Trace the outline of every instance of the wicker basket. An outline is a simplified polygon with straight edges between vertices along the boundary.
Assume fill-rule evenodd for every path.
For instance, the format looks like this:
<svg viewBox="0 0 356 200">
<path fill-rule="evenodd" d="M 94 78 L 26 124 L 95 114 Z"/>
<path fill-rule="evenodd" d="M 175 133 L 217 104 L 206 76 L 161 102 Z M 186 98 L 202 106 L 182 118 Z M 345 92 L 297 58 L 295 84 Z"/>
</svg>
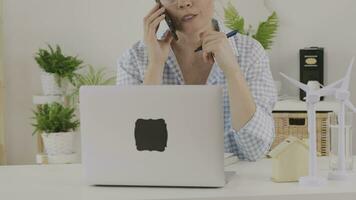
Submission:
<svg viewBox="0 0 356 200">
<path fill-rule="evenodd" d="M 289 136 L 294 136 L 300 139 L 305 139 L 309 138 L 308 135 L 308 126 L 307 113 L 286 113 L 281 112 L 281 113 L 275 112 L 277 113 L 273 113 L 275 124 L 276 133 L 274 142 L 272 145 L 271 150 L 275 147 Z M 335 113 L 316 113 L 317 142 L 317 146 L 318 154 L 322 156 L 329 156 L 330 134 L 330 123 L 331 119 L 335 117 Z"/>
</svg>

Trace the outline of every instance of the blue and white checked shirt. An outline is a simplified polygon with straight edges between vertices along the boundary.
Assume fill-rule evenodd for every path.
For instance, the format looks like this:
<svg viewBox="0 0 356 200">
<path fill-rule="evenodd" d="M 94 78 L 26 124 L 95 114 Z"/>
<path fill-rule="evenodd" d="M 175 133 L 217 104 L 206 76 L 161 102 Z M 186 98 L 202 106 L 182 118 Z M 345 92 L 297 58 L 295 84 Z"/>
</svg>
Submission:
<svg viewBox="0 0 356 200">
<path fill-rule="evenodd" d="M 268 151 L 274 139 L 274 123 L 272 115 L 272 110 L 277 99 L 277 95 L 269 64 L 269 59 L 263 47 L 255 40 L 245 35 L 237 34 L 236 36 L 229 38 L 235 54 L 242 71 L 254 98 L 257 108 L 256 112 L 251 120 L 241 129 L 237 131 L 232 128 L 227 82 L 224 74 L 217 63 L 214 64 L 206 85 L 219 85 L 223 86 L 224 109 L 224 124 L 225 152 L 236 154 L 241 160 L 254 161 L 263 157 Z M 118 60 L 117 85 L 138 85 L 143 84 L 144 76 L 148 63 L 148 52 L 142 40 L 134 44 L 131 48 L 124 52 Z M 185 85 L 184 80 L 175 56 L 171 48 L 170 53 L 165 64 L 163 79 L 163 84 L 168 85 Z M 230 31 L 222 22 L 218 20 L 220 31 L 227 33 Z"/>
</svg>

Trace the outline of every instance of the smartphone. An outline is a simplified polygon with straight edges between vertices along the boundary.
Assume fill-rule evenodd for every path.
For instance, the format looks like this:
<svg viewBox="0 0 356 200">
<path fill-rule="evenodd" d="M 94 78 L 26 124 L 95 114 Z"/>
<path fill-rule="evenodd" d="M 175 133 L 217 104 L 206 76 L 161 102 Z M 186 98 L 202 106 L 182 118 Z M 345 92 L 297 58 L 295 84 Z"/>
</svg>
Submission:
<svg viewBox="0 0 356 200">
<path fill-rule="evenodd" d="M 173 21 L 170 16 L 166 13 L 165 14 L 165 20 L 172 34 L 174 39 L 177 40 L 178 40 L 178 37 L 176 33 L 176 28 L 173 22 Z M 157 4 L 158 3 L 159 4 L 159 8 L 161 8 L 163 6 L 160 1 L 161 0 L 155 0 Z"/>
</svg>

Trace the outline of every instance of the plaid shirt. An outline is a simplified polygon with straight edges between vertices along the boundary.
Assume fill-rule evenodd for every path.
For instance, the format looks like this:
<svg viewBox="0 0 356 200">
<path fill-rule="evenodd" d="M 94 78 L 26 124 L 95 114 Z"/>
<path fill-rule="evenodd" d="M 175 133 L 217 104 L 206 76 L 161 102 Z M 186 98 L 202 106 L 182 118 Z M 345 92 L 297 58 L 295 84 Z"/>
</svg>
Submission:
<svg viewBox="0 0 356 200">
<path fill-rule="evenodd" d="M 214 64 L 206 85 L 223 85 L 224 111 L 224 126 L 225 152 L 236 154 L 241 160 L 254 161 L 263 157 L 268 151 L 274 139 L 274 124 L 272 114 L 272 110 L 277 99 L 277 95 L 269 64 L 269 59 L 263 47 L 256 40 L 244 35 L 238 34 L 228 39 L 232 47 L 242 71 L 251 91 L 257 107 L 256 111 L 252 119 L 241 129 L 237 131 L 232 127 L 227 82 L 224 74 L 217 63 Z M 144 76 L 148 63 L 148 57 L 147 50 L 142 40 L 134 44 L 131 48 L 124 52 L 118 60 L 118 66 L 117 85 L 138 85 L 143 84 Z M 163 77 L 163 84 L 168 85 L 185 85 L 184 80 L 175 56 L 171 48 L 169 55 L 165 65 Z M 218 20 L 219 30 L 227 34 L 230 30 L 226 28 L 222 22 Z"/>
</svg>

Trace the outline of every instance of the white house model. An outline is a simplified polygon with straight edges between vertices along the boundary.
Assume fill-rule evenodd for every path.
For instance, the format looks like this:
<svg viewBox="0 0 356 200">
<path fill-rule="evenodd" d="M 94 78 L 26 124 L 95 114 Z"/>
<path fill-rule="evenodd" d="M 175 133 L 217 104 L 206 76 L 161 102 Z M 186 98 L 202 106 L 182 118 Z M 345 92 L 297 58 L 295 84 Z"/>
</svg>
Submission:
<svg viewBox="0 0 356 200">
<path fill-rule="evenodd" d="M 308 175 L 308 169 L 309 149 L 308 144 L 301 140 L 295 137 L 291 136 L 285 140 L 273 149 L 268 155 L 272 160 L 272 180 L 275 182 L 291 182 L 298 181 L 300 177 L 304 177 L 304 176 Z"/>
</svg>

